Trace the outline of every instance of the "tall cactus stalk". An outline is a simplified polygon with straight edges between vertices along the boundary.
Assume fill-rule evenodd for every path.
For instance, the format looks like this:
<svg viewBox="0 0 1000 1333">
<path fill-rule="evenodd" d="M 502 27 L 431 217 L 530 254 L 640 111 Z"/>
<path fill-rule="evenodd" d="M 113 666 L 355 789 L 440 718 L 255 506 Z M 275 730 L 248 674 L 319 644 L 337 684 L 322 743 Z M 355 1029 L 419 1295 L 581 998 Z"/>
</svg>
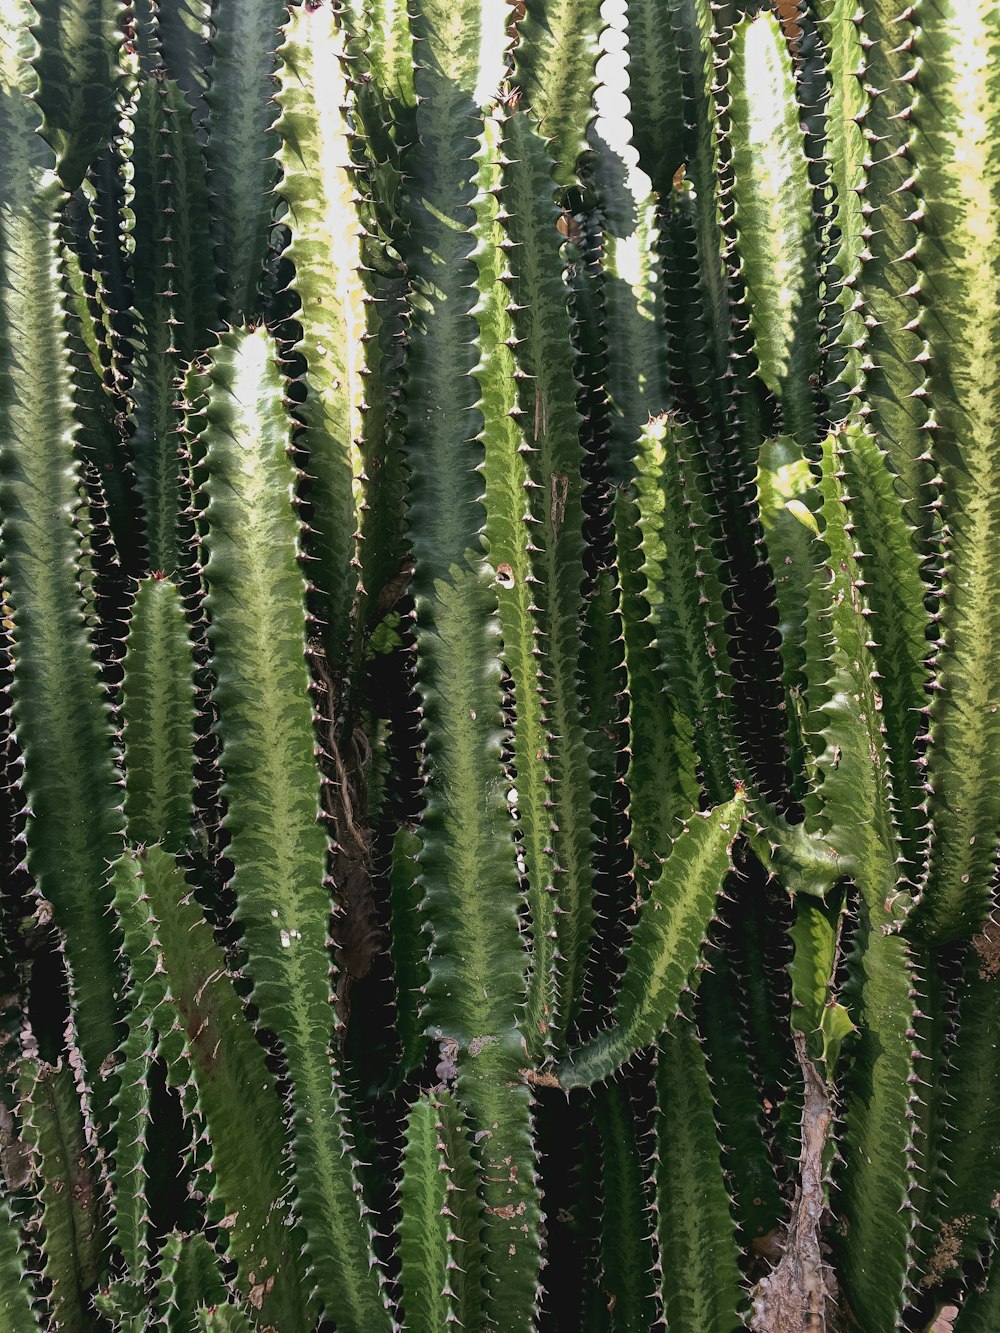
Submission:
<svg viewBox="0 0 1000 1333">
<path fill-rule="evenodd" d="M 518 0 L 0 0 L 0 1333 L 364 1333 L 444 1330 L 715 1333 L 996 1333 L 1000 1179 L 998 839 L 1000 476 L 995 326 L 1000 318 L 1000 10 L 994 0 L 656 0 Z"/>
</svg>

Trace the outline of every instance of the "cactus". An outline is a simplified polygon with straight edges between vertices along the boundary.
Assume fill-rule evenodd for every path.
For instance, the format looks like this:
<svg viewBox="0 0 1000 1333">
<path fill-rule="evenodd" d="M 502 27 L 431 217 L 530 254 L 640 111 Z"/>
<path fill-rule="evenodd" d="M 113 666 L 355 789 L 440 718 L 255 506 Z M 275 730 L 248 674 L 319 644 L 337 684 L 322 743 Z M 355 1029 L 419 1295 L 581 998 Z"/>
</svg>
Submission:
<svg viewBox="0 0 1000 1333">
<path fill-rule="evenodd" d="M 998 831 L 1000 475 L 993 334 L 1000 302 L 1000 14 L 993 0 L 656 0 L 581 0 L 0 0 L 0 1333 L 308 1333 L 446 1329 L 747 1333 L 990 1333 L 998 1318 Z"/>
</svg>

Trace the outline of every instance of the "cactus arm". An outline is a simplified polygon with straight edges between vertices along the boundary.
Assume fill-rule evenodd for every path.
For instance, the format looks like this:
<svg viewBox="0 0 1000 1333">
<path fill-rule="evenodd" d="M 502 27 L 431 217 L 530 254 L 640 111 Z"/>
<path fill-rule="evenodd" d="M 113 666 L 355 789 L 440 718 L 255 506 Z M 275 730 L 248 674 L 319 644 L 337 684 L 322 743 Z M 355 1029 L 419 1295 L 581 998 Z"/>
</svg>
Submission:
<svg viewBox="0 0 1000 1333">
<path fill-rule="evenodd" d="M 45 1236 L 44 1275 L 51 1288 L 47 1301 L 54 1326 L 70 1333 L 88 1333 L 93 1324 L 87 1310 L 87 1293 L 103 1272 L 101 1200 L 98 1184 L 91 1170 L 91 1150 L 85 1139 L 85 1128 L 72 1072 L 67 1064 L 51 1065 L 29 1054 L 21 1060 L 20 1075 L 24 1113 L 23 1138 L 32 1155 L 37 1175 L 36 1193 L 40 1201 Z"/>
<path fill-rule="evenodd" d="M 1000 1323 L 1000 1268 L 995 1262 L 990 1265 L 989 1274 L 984 1286 L 966 1290 L 958 1316 L 952 1326 L 953 1333 L 993 1333 Z"/>
<path fill-rule="evenodd" d="M 333 670 L 343 670 L 357 578 L 352 566 L 360 521 L 354 489 L 363 469 L 358 451 L 370 369 L 366 352 L 369 296 L 362 276 L 364 232 L 358 185 L 351 157 L 352 127 L 346 59 L 346 39 L 333 5 L 292 7 L 280 52 L 277 132 L 280 136 L 281 194 L 287 202 L 291 239 L 287 253 L 295 267 L 293 285 L 302 305 L 295 318 L 303 331 L 296 348 L 305 359 L 302 444 L 307 451 L 315 513 L 310 551 L 315 556 L 313 580 L 321 591 L 321 616 L 326 622 L 327 655 Z"/>
<path fill-rule="evenodd" d="M 813 480 L 808 463 L 794 440 L 784 436 L 762 443 L 757 478 L 758 503 L 775 581 L 778 606 L 791 768 L 796 799 L 802 800 L 805 753 L 802 722 L 805 709 L 806 661 L 805 644 L 810 585 L 813 574 L 813 537 L 816 521 L 811 512 Z"/>
<path fill-rule="evenodd" d="M 99 329 L 98 323 L 88 299 L 87 283 L 81 258 L 69 245 L 64 245 L 62 252 L 63 265 L 69 294 L 69 306 L 76 323 L 76 341 L 83 351 L 86 363 L 91 373 L 87 380 L 100 384 L 104 375 L 102 356 L 103 329 Z"/>
<path fill-rule="evenodd" d="M 3 1198 L 0 1202 L 0 1333 L 29 1333 L 39 1325 L 32 1307 L 31 1284 L 26 1266 L 19 1226 L 7 1200 Z"/>
<path fill-rule="evenodd" d="M 394 837 L 391 858 L 390 881 L 390 908 L 393 925 L 391 944 L 393 963 L 393 978 L 396 996 L 395 1025 L 401 1049 L 401 1073 L 408 1074 L 421 1064 L 428 1048 L 420 1011 L 420 995 L 427 980 L 426 947 L 418 921 L 422 892 L 419 880 L 419 836 L 412 826 L 403 824 Z"/>
<path fill-rule="evenodd" d="M 1000 330 L 998 264 L 1000 260 L 1000 173 L 991 144 L 1000 129 L 1000 22 L 990 5 L 944 3 L 929 12 L 920 38 L 930 111 L 920 118 L 921 178 L 928 224 L 920 255 L 929 308 L 925 322 L 931 353 L 928 368 L 937 421 L 934 450 L 941 477 L 946 529 L 944 572 L 927 761 L 928 807 L 931 824 L 930 857 L 918 919 L 927 940 L 944 943 L 980 926 L 986 914 L 1000 812 L 996 776 L 1000 762 L 1000 687 L 995 666 L 1000 642 L 1000 613 L 994 593 L 1000 556 L 1000 431 L 997 424 L 1000 396 L 993 364 L 993 348 Z"/>
<path fill-rule="evenodd" d="M 476 409 L 473 298 L 476 276 L 468 236 L 476 170 L 469 151 L 482 135 L 482 108 L 493 100 L 503 74 L 504 8 L 428 0 L 415 20 L 418 147 L 410 156 L 408 261 L 413 282 L 411 331 L 403 403 L 406 450 L 411 467 L 409 530 L 415 562 L 413 585 L 417 626 L 417 683 L 424 715 L 425 804 L 420 859 L 432 944 L 425 1014 L 431 1034 L 458 1046 L 458 1092 L 475 1132 L 481 1133 L 487 1242 L 487 1323 L 512 1331 L 529 1329 L 534 1318 L 540 1257 L 539 1215 L 528 1088 L 516 1085 L 525 1054 L 516 1014 L 526 992 L 527 957 L 518 931 L 516 871 L 500 746 L 500 704 L 495 642 L 497 604 L 481 549 L 480 414 Z"/>
<path fill-rule="evenodd" d="M 207 92 L 209 85 L 209 71 L 212 53 L 209 38 L 211 18 L 211 0 L 156 0 L 159 56 L 169 76 L 183 90 L 197 125 L 202 125 L 208 116 Z"/>
<path fill-rule="evenodd" d="M 612 1326 L 616 1333 L 643 1333 L 655 1325 L 657 1311 L 653 1273 L 654 1255 L 649 1226 L 650 1201 L 644 1178 L 635 1122 L 625 1091 L 612 1083 L 601 1088 L 595 1099 L 595 1113 L 600 1133 L 602 1168 L 600 1188 L 603 1200 L 600 1253 L 603 1276 L 602 1288 L 612 1312 Z"/>
<path fill-rule="evenodd" d="M 345 1329 L 387 1327 L 387 1316 L 345 1139 L 340 1094 L 329 1063 L 333 1018 L 328 999 L 327 929 L 331 903 L 325 886 L 326 840 L 318 822 L 320 790 L 305 662 L 304 586 L 296 561 L 298 527 L 291 501 L 293 474 L 288 458 L 289 428 L 282 408 L 284 387 L 269 334 L 260 328 L 251 334 L 226 334 L 213 358 L 206 425 L 207 525 L 206 601 L 218 680 L 215 696 L 219 708 L 232 881 L 260 1018 L 281 1040 L 292 1084 L 293 1161 L 296 1192 L 323 1303 Z"/>
<path fill-rule="evenodd" d="M 536 597 L 537 580 L 529 548 L 535 545 L 536 505 L 532 503 L 532 483 L 518 423 L 517 385 L 509 271 L 500 182 L 501 122 L 489 116 L 485 121 L 476 201 L 476 257 L 480 297 L 475 313 L 479 332 L 480 361 L 475 371 L 482 399 L 487 544 L 497 592 L 504 661 L 513 681 L 516 716 L 513 738 L 519 836 L 524 859 L 532 933 L 531 971 L 523 1025 L 533 1053 L 551 1046 L 556 1013 L 556 901 L 548 886 L 553 882 L 556 859 L 549 808 L 552 774 L 539 673 L 542 620 Z"/>
<path fill-rule="evenodd" d="M 871 927 L 864 910 L 855 943 L 848 1008 L 856 1015 L 858 1031 L 853 1044 L 854 1058 L 847 1080 L 842 1132 L 839 1137 L 845 1162 L 838 1178 L 834 1212 L 848 1220 L 847 1234 L 835 1246 L 845 1298 L 863 1327 L 888 1333 L 897 1328 L 911 1274 L 916 1216 L 910 1203 L 915 1184 L 914 1144 L 915 1110 L 920 1100 L 915 1070 L 916 982 L 905 941 L 899 936 L 883 934 L 880 926 Z"/>
<path fill-rule="evenodd" d="M 629 492 L 617 491 L 613 504 L 621 585 L 620 607 L 627 679 L 629 719 L 629 755 L 625 781 L 629 796 L 630 844 L 634 859 L 634 872 L 643 897 L 647 883 L 658 873 L 660 857 L 668 851 L 674 834 L 699 805 L 700 793 L 691 721 L 677 706 L 675 699 L 664 689 L 663 675 L 646 598 L 649 591 L 642 573 L 643 555 L 638 506 Z"/>
<path fill-rule="evenodd" d="M 113 553 L 123 570 L 131 572 L 138 567 L 140 539 L 136 512 L 137 508 L 122 444 L 120 427 L 116 415 L 118 407 L 107 388 L 104 369 L 105 333 L 97 324 L 104 317 L 95 311 L 90 274 L 84 275 L 79 257 L 65 242 L 61 248 L 62 265 L 68 289 L 70 317 L 68 327 L 74 376 L 75 409 L 80 428 L 78 451 L 91 495 L 100 497 L 98 507 L 103 510 Z"/>
<path fill-rule="evenodd" d="M 888 463 L 876 440 L 865 430 L 850 433 L 850 446 L 843 454 L 846 487 L 851 497 L 850 512 L 856 526 L 854 537 L 861 552 L 860 568 L 871 613 L 872 656 L 879 675 L 877 682 L 893 784 L 894 812 L 912 879 L 925 861 L 927 833 L 923 828 L 924 774 L 916 759 L 926 696 L 929 615 L 925 611 L 925 588 L 921 578 L 916 539 L 897 497 Z"/>
<path fill-rule="evenodd" d="M 133 157 L 134 166 L 143 170 L 142 178 L 133 178 L 135 223 L 132 233 L 136 246 L 132 259 L 136 291 L 136 304 L 148 328 L 146 313 L 169 321 L 172 351 L 183 366 L 205 350 L 216 322 L 215 271 L 211 255 L 209 219 L 210 208 L 204 161 L 185 95 L 175 79 L 157 78 L 158 98 L 151 98 L 144 84 L 139 106 L 149 101 L 146 158 Z M 160 284 L 166 289 L 160 298 L 168 304 L 157 308 L 155 301 Z M 166 213 L 167 227 L 160 233 L 158 213 Z"/>
<path fill-rule="evenodd" d="M 728 304 L 718 228 L 717 178 L 719 169 L 715 111 L 712 99 L 711 11 L 707 0 L 668 0 L 680 68 L 685 132 L 682 158 L 686 177 L 694 187 L 694 194 L 686 193 L 691 206 L 697 274 L 694 298 L 705 360 L 704 371 L 696 358 L 690 366 L 699 376 L 692 388 L 712 403 L 719 404 L 719 378 L 725 370 L 725 350 L 715 331 L 724 329 L 728 323 Z M 676 346 L 676 354 L 684 361 L 687 344 Z"/>
<path fill-rule="evenodd" d="M 626 816 L 628 795 L 622 786 L 620 759 L 628 743 L 628 716 L 624 704 L 628 684 L 622 650 L 623 621 L 619 614 L 621 595 L 618 569 L 598 568 L 587 598 L 581 649 L 581 678 L 587 705 L 588 741 L 594 773 L 594 808 L 597 836 L 594 854 L 595 882 L 616 886 L 605 910 L 611 918 L 618 917 L 635 896 L 633 881 L 625 876 L 629 868 L 626 842 L 629 832 Z M 608 958 L 617 955 L 621 937 L 612 938 L 611 932 L 597 928 L 594 932 L 586 984 L 587 1013 L 606 1015 L 615 979 L 614 969 L 606 965 Z M 598 918 L 603 905 L 594 904 Z"/>
<path fill-rule="evenodd" d="M 818 811 L 816 821 L 858 885 L 873 919 L 880 924 L 893 919 L 891 900 L 897 886 L 897 833 L 893 815 L 891 778 L 865 618 L 860 571 L 854 553 L 853 530 L 839 480 L 838 446 L 850 449 L 861 427 L 850 426 L 842 435 L 828 438 L 823 447 L 822 478 L 819 484 L 821 536 L 817 538 L 817 550 L 826 550 L 812 587 L 807 655 L 811 677 L 808 684 L 809 724 L 818 753 L 814 772 Z"/>
<path fill-rule="evenodd" d="M 862 127 L 869 96 L 868 86 L 857 73 L 865 65 L 854 0 L 821 0 L 817 24 L 826 49 L 830 88 L 826 119 L 828 168 L 834 191 L 832 220 L 837 233 L 830 264 L 836 275 L 836 294 L 842 310 L 837 339 L 843 364 L 836 385 L 825 386 L 832 401 L 832 416 L 836 421 L 857 413 L 863 405 L 859 395 L 863 380 L 864 350 L 867 334 L 857 288 L 865 242 L 862 234 L 865 228 L 862 198 L 864 192 L 866 145 Z"/>
<path fill-rule="evenodd" d="M 435 1333 L 450 1323 L 465 1328 L 479 1327 L 482 1316 L 481 1228 L 483 1208 L 477 1197 L 477 1175 L 461 1110 L 451 1094 L 425 1094 L 414 1103 L 407 1118 L 403 1164 L 399 1242 L 405 1330 L 409 1333 Z"/>
<path fill-rule="evenodd" d="M 185 1235 L 176 1230 L 170 1232 L 164 1241 L 159 1258 L 160 1275 L 156 1287 L 156 1308 L 163 1313 L 160 1325 L 169 1333 L 191 1333 L 195 1314 L 199 1307 L 225 1303 L 228 1292 L 220 1271 L 218 1257 L 209 1243 L 202 1234 Z"/>
<path fill-rule="evenodd" d="M 730 641 L 734 734 L 738 739 L 741 762 L 769 798 L 778 801 L 787 783 L 775 596 L 753 492 L 760 442 L 773 431 L 773 411 L 757 375 L 741 275 L 737 264 L 728 81 L 730 69 L 731 11 L 700 0 L 670 0 L 682 73 L 686 133 L 686 172 L 694 191 L 681 182 L 674 192 L 671 253 L 664 267 L 669 274 L 667 306 L 674 329 L 678 405 L 697 420 L 708 475 L 716 492 L 718 560 L 726 573 L 726 628 Z"/>
<path fill-rule="evenodd" d="M 684 127 L 680 81 L 680 63 L 668 5 L 651 5 L 642 0 L 629 0 L 626 7 L 628 44 L 627 48 L 631 129 L 631 141 L 638 154 L 639 166 L 649 177 L 662 205 L 669 198 L 675 174 L 684 160 Z"/>
<path fill-rule="evenodd" d="M 910 1199 L 915 1183 L 911 1165 L 915 1115 L 916 981 L 905 941 L 891 931 L 909 897 L 898 885 L 898 842 L 892 807 L 890 769 L 874 681 L 852 531 L 838 478 L 837 436 L 823 445 L 820 519 L 827 558 L 815 581 L 810 610 L 809 662 L 815 665 L 827 657 L 823 676 L 809 680 L 809 714 L 821 720 L 817 778 L 822 829 L 857 884 L 862 900 L 853 967 L 854 993 L 849 1006 L 859 1029 L 846 1100 L 841 1214 L 850 1219 L 848 1234 L 841 1244 L 841 1270 L 851 1307 L 867 1328 L 893 1330 L 909 1282 L 914 1219 Z M 860 427 L 849 426 L 841 438 L 848 449 Z M 877 1273 L 870 1258 L 880 1253 Z"/>
<path fill-rule="evenodd" d="M 592 887 L 592 779 L 579 685 L 579 653 L 582 611 L 583 550 L 582 465 L 575 383 L 572 373 L 570 316 L 559 264 L 558 210 L 552 200 L 551 164 L 542 141 L 524 109 L 515 109 L 504 125 L 503 205 L 506 212 L 512 299 L 521 448 L 528 462 L 534 602 L 540 609 L 538 629 L 545 653 L 535 678 L 542 697 L 543 751 L 549 755 L 548 819 L 555 864 L 546 869 L 555 890 L 556 961 L 556 1010 L 551 1017 L 557 1044 L 562 1044 L 579 1008 L 584 967 L 593 924 Z"/>
<path fill-rule="evenodd" d="M 738 1326 L 745 1301 L 737 1259 L 736 1230 L 730 1208 L 730 1198 L 722 1163 L 714 1100 L 705 1054 L 696 1030 L 689 1021 L 680 1021 L 658 1042 L 656 1062 L 655 1182 L 660 1295 L 670 1333 L 726 1333 Z"/>
<path fill-rule="evenodd" d="M 284 7 L 279 0 L 220 0 L 212 6 L 210 86 L 206 96 L 208 107 L 206 155 L 209 171 L 216 249 L 222 273 L 222 316 L 232 323 L 255 318 L 260 306 L 259 292 L 269 245 L 274 190 L 279 170 L 273 155 L 279 144 L 273 128 L 276 113 L 272 94 L 277 45 Z"/>
<path fill-rule="evenodd" d="M 871 92 L 863 117 L 866 151 L 866 177 L 860 184 L 864 220 L 862 261 L 857 288 L 863 300 L 867 332 L 864 385 L 868 424 L 891 460 L 911 525 L 921 536 L 922 550 L 927 551 L 935 525 L 931 463 L 935 410 L 928 411 L 923 267 L 921 175 L 915 164 L 912 110 L 916 93 L 914 40 L 919 26 L 916 7 L 901 8 L 891 0 L 877 0 L 866 8 L 860 27 L 865 85 Z"/>
<path fill-rule="evenodd" d="M 101 341 L 106 387 L 117 411 L 127 406 L 131 353 L 126 331 L 131 298 L 127 259 L 125 156 L 128 150 L 131 122 L 127 114 L 122 117 L 120 136 L 101 152 L 78 191 L 70 199 L 71 208 L 78 208 L 81 215 L 75 247 L 86 263 L 92 287 L 94 312 Z"/>
<path fill-rule="evenodd" d="M 160 1054 L 171 1062 L 170 1077 L 176 1085 L 193 1076 L 197 1091 L 194 1111 L 206 1125 L 211 1154 L 209 1169 L 210 1216 L 224 1225 L 228 1254 L 238 1267 L 237 1288 L 277 1327 L 303 1333 L 310 1325 L 306 1288 L 289 1234 L 290 1208 L 284 1197 L 284 1135 L 274 1081 L 226 969 L 223 957 L 175 859 L 157 845 L 125 858 L 115 867 L 116 903 L 121 919 L 133 978 L 133 1013 L 140 1019 L 135 1028 L 156 1029 Z M 234 1108 L 238 1108 L 239 1133 L 233 1133 Z"/>
<path fill-rule="evenodd" d="M 943 1089 L 944 1153 L 947 1163 L 939 1190 L 936 1234 L 931 1238 L 929 1272 L 937 1281 L 977 1254 L 980 1245 L 988 1241 L 996 1216 L 995 1198 L 1000 1190 L 1000 1164 L 995 1148 L 1000 1132 L 1000 1043 L 996 1040 L 1000 967 L 997 924 L 991 919 L 970 943 L 963 967 L 956 1041 L 951 1049 Z"/>
<path fill-rule="evenodd" d="M 126 815 L 131 843 L 162 843 L 169 851 L 181 852 L 190 840 L 194 798 L 194 763 L 193 756 L 195 705 L 193 648 L 177 585 L 165 580 L 149 579 L 140 583 L 135 597 L 126 648 L 122 711 L 125 725 Z"/>
<path fill-rule="evenodd" d="M 673 1019 L 682 994 L 697 966 L 699 954 L 726 873 L 730 867 L 730 852 L 743 818 L 745 799 L 742 792 L 707 815 L 694 815 L 689 825 L 677 838 L 641 909 L 631 938 L 613 1016 L 613 1025 L 577 1048 L 557 1066 L 556 1075 L 563 1088 L 588 1087 L 611 1076 L 639 1050 L 651 1044 Z"/>
<path fill-rule="evenodd" d="M 819 296 L 816 274 L 818 255 L 813 231 L 812 196 L 791 58 L 776 14 L 765 11 L 736 25 L 732 45 L 732 162 L 736 228 L 756 353 L 762 379 L 781 401 L 783 429 L 805 450 L 813 444 L 816 429 L 815 377 L 819 374 Z"/>
<path fill-rule="evenodd" d="M 122 1280 L 112 1285 L 109 1295 L 118 1308 L 137 1314 L 150 1268 L 150 1244 L 146 1187 L 147 1136 L 152 1118 L 150 1087 L 156 1053 L 156 1037 L 142 1003 L 141 993 L 133 990 L 129 997 L 132 1002 L 127 1036 L 120 1049 L 121 1058 L 118 1068 L 119 1088 L 115 1098 L 116 1140 L 110 1174 L 114 1205 L 114 1241 L 123 1258 L 125 1270 Z"/>
<path fill-rule="evenodd" d="M 551 143 L 557 185 L 564 190 L 576 185 L 579 160 L 588 150 L 587 129 L 594 115 L 593 98 L 597 82 L 596 68 L 599 51 L 599 34 L 604 26 L 599 4 L 592 0 L 528 0 L 517 23 L 518 43 L 515 50 L 514 84 L 521 89 L 526 105 L 530 107 L 542 132 Z"/>
<path fill-rule="evenodd" d="M 125 0 L 36 0 L 34 31 L 41 49 L 35 62 L 39 83 L 38 99 L 44 121 L 43 133 L 57 155 L 59 173 L 67 191 L 75 191 L 100 150 L 107 144 L 116 129 L 120 98 L 124 90 L 125 79 L 122 25 L 126 10 Z"/>
<path fill-rule="evenodd" d="M 707 966 L 699 983 L 695 1013 L 696 1029 L 702 1041 L 714 1102 L 715 1132 L 723 1147 L 723 1164 L 731 1197 L 730 1208 L 738 1226 L 740 1247 L 748 1251 L 754 1240 L 774 1230 L 782 1219 L 784 1207 L 767 1138 L 762 1102 L 779 1086 L 767 1078 L 766 1064 L 744 1012 L 746 981 L 727 961 L 721 948 L 707 952 Z M 678 1023 L 673 1030 L 680 1031 L 683 1025 Z"/>
<path fill-rule="evenodd" d="M 617 486 L 627 485 L 633 479 L 636 445 L 645 423 L 671 407 L 671 388 L 665 330 L 663 278 L 656 197 L 645 173 L 631 165 L 632 153 L 625 145 L 633 129 L 611 98 L 594 123 L 592 136 L 594 159 L 586 177 L 597 195 L 601 230 L 601 293 L 603 309 L 608 423 L 607 449 L 609 482 Z"/>
<path fill-rule="evenodd" d="M 725 612 L 718 570 L 713 557 L 703 493 L 704 478 L 697 473 L 697 443 L 693 424 L 671 416 L 660 416 L 646 425 L 638 449 L 636 491 L 645 560 L 643 566 L 657 647 L 664 664 L 664 685 L 693 734 L 695 751 L 710 801 L 722 801 L 730 789 L 729 762 L 736 745 L 731 737 L 721 687 L 728 674 L 728 655 L 723 627 Z"/>
<path fill-rule="evenodd" d="M 40 893 L 54 904 L 57 923 L 68 932 L 68 956 L 78 1002 L 78 1031 L 99 1120 L 107 1103 L 101 1066 L 115 1045 L 117 971 L 113 941 L 104 923 L 106 868 L 116 854 L 121 828 L 111 730 L 77 581 L 82 555 L 73 520 L 79 505 L 69 360 L 54 218 L 65 198 L 50 167 L 51 155 L 37 134 L 38 114 L 28 97 L 34 88 L 26 8 L 8 6 L 0 14 L 0 246 L 0 506 L 3 512 L 3 572 L 13 623 L 13 716 L 24 761 L 23 787 L 28 808 L 27 861 Z"/>
<path fill-rule="evenodd" d="M 821 1061 L 828 1080 L 832 1081 L 843 1036 L 853 1025 L 845 1027 L 844 1020 L 850 1021 L 843 1006 L 834 1002 L 831 993 L 839 944 L 838 910 L 805 896 L 796 896 L 795 921 L 790 933 L 794 949 L 788 968 L 792 992 L 791 1028 L 806 1035 L 810 1060 L 819 1065 Z"/>
</svg>

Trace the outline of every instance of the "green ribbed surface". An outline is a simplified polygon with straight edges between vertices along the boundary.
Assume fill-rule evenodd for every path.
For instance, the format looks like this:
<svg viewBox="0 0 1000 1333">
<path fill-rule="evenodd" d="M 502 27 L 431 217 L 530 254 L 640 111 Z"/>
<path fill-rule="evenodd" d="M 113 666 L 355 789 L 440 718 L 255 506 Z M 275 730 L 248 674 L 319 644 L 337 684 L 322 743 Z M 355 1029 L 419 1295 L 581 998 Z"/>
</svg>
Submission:
<svg viewBox="0 0 1000 1333">
<path fill-rule="evenodd" d="M 997 1066 L 1000 459 L 997 455 L 1000 15 L 994 0 L 622 0 L 73 0 L 0 1 L 0 1333 L 220 1333 L 559 1332 L 791 1333 L 792 1326 L 922 1332 L 953 1301 L 958 1333 L 996 1333 Z"/>
<path fill-rule="evenodd" d="M 23 782 L 27 808 L 27 864 L 39 890 L 54 906 L 58 926 L 69 932 L 68 961 L 75 979 L 79 1041 L 102 1121 L 108 1094 L 100 1067 L 116 1045 L 118 973 L 114 941 L 105 924 L 107 867 L 118 852 L 122 823 L 108 698 L 99 677 L 81 587 L 83 553 L 76 518 L 81 506 L 71 391 L 71 364 L 55 222 L 66 198 L 53 171 L 53 158 L 38 134 L 38 112 L 29 98 L 37 86 L 29 61 L 36 49 L 27 28 L 29 5 L 7 4 L 0 12 L 0 427 L 0 509 L 3 515 L 2 565 L 11 629 L 13 718 L 24 763 Z M 17 297 L 30 291 L 30 303 Z"/>
<path fill-rule="evenodd" d="M 282 406 L 283 384 L 273 341 L 262 327 L 252 334 L 226 334 L 212 361 L 205 430 L 208 552 L 205 571 L 221 735 L 233 891 L 261 1020 L 281 1041 L 292 1079 L 293 1160 L 298 1209 L 307 1226 L 322 1300 L 346 1330 L 389 1326 L 376 1269 L 371 1266 L 369 1229 L 361 1216 L 349 1137 L 339 1113 L 341 1093 L 329 1063 L 334 1020 L 328 997 L 326 838 L 318 819 L 320 796 L 305 659 L 304 585 L 296 562 L 298 525 L 291 503 L 292 473 L 288 457 L 289 423 Z"/>
</svg>

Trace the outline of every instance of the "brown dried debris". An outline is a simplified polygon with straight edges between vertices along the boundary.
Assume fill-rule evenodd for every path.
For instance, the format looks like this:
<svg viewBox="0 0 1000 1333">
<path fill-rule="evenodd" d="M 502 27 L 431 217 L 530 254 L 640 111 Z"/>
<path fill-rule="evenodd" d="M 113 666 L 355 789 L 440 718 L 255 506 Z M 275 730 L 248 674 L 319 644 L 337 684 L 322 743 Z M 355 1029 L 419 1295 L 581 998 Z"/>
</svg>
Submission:
<svg viewBox="0 0 1000 1333">
<path fill-rule="evenodd" d="M 782 1255 L 776 1266 L 753 1288 L 751 1326 L 753 1333 L 828 1333 L 828 1303 L 833 1301 L 829 1272 L 822 1255 L 820 1239 L 825 1202 L 823 1187 L 823 1154 L 833 1114 L 827 1084 L 808 1056 L 805 1033 L 795 1031 L 794 1038 L 798 1060 L 804 1076 L 805 1092 L 801 1123 L 802 1148 L 798 1183 Z"/>
<path fill-rule="evenodd" d="M 988 981 L 996 979 L 1000 972 L 1000 923 L 990 917 L 985 924 L 982 931 L 972 939 L 971 943 L 979 959 L 979 976 L 981 980 Z"/>
</svg>

